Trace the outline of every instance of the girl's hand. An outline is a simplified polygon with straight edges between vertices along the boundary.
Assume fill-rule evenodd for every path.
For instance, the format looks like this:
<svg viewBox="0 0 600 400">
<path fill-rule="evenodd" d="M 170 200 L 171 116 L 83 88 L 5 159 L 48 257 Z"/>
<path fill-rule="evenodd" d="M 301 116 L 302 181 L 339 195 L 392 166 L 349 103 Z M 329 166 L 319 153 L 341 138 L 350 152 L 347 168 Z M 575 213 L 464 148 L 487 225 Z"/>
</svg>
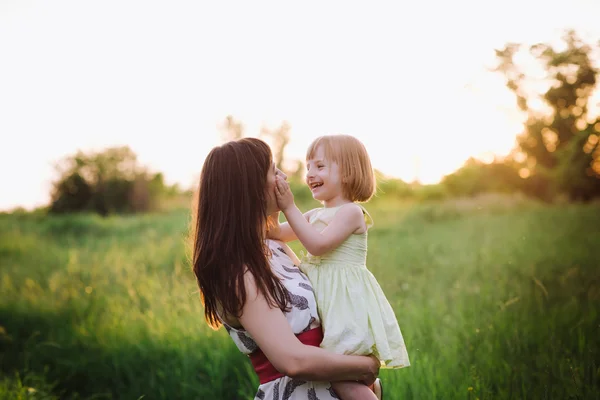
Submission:
<svg viewBox="0 0 600 400">
<path fill-rule="evenodd" d="M 277 203 L 280 209 L 285 213 L 288 208 L 294 206 L 294 199 L 293 194 L 290 189 L 289 184 L 284 179 L 279 176 L 276 176 L 276 188 L 275 190 Z"/>
</svg>

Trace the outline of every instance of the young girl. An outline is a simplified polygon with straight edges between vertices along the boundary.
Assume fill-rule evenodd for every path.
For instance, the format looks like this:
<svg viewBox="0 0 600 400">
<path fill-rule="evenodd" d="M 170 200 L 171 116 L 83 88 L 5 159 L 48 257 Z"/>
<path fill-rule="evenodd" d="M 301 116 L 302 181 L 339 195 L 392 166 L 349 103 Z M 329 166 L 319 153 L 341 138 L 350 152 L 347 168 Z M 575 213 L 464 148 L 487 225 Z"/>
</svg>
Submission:
<svg viewBox="0 0 600 400">
<path fill-rule="evenodd" d="M 280 225 L 277 235 L 280 240 L 287 241 L 299 239 L 309 253 L 302 262 L 300 268 L 309 278 L 314 288 L 324 336 L 321 346 L 336 353 L 362 355 L 373 354 L 379 358 L 383 368 L 402 368 L 410 365 L 402 334 L 392 309 L 376 279 L 366 267 L 367 243 L 367 231 L 372 225 L 372 219 L 365 209 L 356 203 L 368 201 L 375 192 L 375 178 L 369 157 L 363 144 L 354 137 L 346 135 L 328 135 L 316 139 L 307 150 L 307 170 L 306 181 L 315 199 L 320 201 L 324 207 L 311 210 L 303 215 L 296 206 L 287 181 L 277 178 L 276 189 L 277 202 L 288 222 Z M 333 383 L 333 388 L 342 399 L 349 394 L 365 393 L 363 398 L 372 398 L 373 394 L 368 387 L 357 382 L 343 382 Z"/>
</svg>

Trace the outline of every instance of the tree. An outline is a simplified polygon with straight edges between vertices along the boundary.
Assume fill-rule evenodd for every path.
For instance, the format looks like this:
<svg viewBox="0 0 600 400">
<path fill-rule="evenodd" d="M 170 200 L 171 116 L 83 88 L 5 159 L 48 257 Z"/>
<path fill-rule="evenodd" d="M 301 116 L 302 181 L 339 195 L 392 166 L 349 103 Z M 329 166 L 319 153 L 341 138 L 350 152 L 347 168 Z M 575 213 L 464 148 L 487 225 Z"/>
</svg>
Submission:
<svg viewBox="0 0 600 400">
<path fill-rule="evenodd" d="M 239 139 L 243 137 L 244 133 L 244 127 L 242 123 L 235 120 L 235 119 L 232 115 L 228 115 L 225 119 L 224 123 L 218 127 L 221 132 L 221 139 L 223 143 L 230 141 Z"/>
<path fill-rule="evenodd" d="M 262 139 L 269 143 L 272 150 L 275 164 L 280 170 L 285 171 L 283 164 L 285 155 L 285 150 L 290 141 L 291 137 L 290 135 L 291 127 L 287 121 L 283 121 L 279 126 L 273 129 L 263 126 L 258 136 Z M 245 133 L 243 124 L 230 115 L 228 115 L 223 123 L 219 127 L 221 134 L 221 139 L 223 143 L 233 140 L 241 139 Z M 292 171 L 286 171 L 286 172 L 294 172 Z"/>
<path fill-rule="evenodd" d="M 69 212 L 75 210 L 83 210 L 88 208 L 93 196 L 93 189 L 81 175 L 76 171 L 66 174 L 55 183 L 51 196 L 52 200 L 49 212 L 57 214 Z"/>
<path fill-rule="evenodd" d="M 291 139 L 290 135 L 291 127 L 287 121 L 283 121 L 281 125 L 273 130 L 266 127 L 262 127 L 260 137 L 264 138 L 271 143 L 271 146 L 273 151 L 274 161 L 276 165 L 280 170 L 285 171 L 283 164 L 285 154 L 285 150 Z"/>
<path fill-rule="evenodd" d="M 146 168 L 138 164 L 136 155 L 128 146 L 108 148 L 102 151 L 87 154 L 80 151 L 74 155 L 67 157 L 55 166 L 59 176 L 52 189 L 50 213 L 63 213 L 83 211 L 90 211 L 105 215 L 116 212 L 144 212 L 153 209 L 157 204 L 159 197 L 166 195 L 173 195 L 177 188 L 170 188 L 165 185 L 163 175 L 159 173 L 149 173 Z"/>
<path fill-rule="evenodd" d="M 469 158 L 460 169 L 442 179 L 441 184 L 451 195 L 458 196 L 474 196 L 481 193 L 493 192 L 498 193 L 509 193 L 521 190 L 521 184 L 522 180 L 518 174 L 518 169 L 513 166 L 510 160 L 495 160 L 490 163 L 485 163 L 479 160 L 473 158 Z"/>
<path fill-rule="evenodd" d="M 590 98 L 596 88 L 598 72 L 592 61 L 594 54 L 600 47 L 600 42 L 594 47 L 582 41 L 574 31 L 568 31 L 563 35 L 564 49 L 557 49 L 549 44 L 539 43 L 525 49 L 522 45 L 510 43 L 496 53 L 498 64 L 494 70 L 504 75 L 507 87 L 515 94 L 518 107 L 527 115 L 523 131 L 517 138 L 518 150 L 524 157 L 523 172 L 530 177 L 529 189 L 540 197 L 549 197 L 557 193 L 565 193 L 572 199 L 588 200 L 600 194 L 600 148 L 597 141 L 600 131 L 600 119 L 590 112 Z M 518 61 L 520 57 L 529 55 L 541 68 L 540 78 L 533 78 L 530 69 L 528 76 Z"/>
</svg>

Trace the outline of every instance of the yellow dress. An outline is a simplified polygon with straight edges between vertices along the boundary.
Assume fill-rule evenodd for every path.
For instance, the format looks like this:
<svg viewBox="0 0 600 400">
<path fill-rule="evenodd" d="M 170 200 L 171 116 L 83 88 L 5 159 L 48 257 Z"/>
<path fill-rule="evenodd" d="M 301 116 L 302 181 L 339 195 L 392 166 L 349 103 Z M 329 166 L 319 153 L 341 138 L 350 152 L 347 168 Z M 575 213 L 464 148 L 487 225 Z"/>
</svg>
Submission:
<svg viewBox="0 0 600 400">
<path fill-rule="evenodd" d="M 338 354 L 366 355 L 373 354 L 379 358 L 383 368 L 402 368 L 410 365 L 409 359 L 401 331 L 393 310 L 374 276 L 366 267 L 367 243 L 367 232 L 360 234 L 352 234 L 337 248 L 321 256 L 308 255 L 303 258 L 300 268 L 309 278 L 313 286 L 324 335 L 321 346 Z M 327 227 L 342 206 L 318 209 L 309 216 L 309 222 L 320 232 Z M 363 207 L 368 228 L 372 225 L 372 219 Z"/>
</svg>

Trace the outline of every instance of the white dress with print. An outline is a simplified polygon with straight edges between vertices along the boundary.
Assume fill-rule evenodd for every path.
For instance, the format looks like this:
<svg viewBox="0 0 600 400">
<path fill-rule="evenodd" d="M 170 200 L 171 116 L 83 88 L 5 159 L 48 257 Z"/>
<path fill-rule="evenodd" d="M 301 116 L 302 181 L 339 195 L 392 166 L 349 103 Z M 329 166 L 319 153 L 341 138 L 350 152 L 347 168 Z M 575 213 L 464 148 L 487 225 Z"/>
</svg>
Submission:
<svg viewBox="0 0 600 400">
<path fill-rule="evenodd" d="M 320 321 L 317 311 L 317 307 L 312 286 L 308 279 L 293 262 L 278 242 L 269 240 L 267 242 L 273 254 L 270 261 L 274 271 L 281 279 L 283 284 L 290 294 L 292 306 L 289 312 L 285 313 L 286 318 L 293 331 L 296 335 L 320 326 Z M 329 382 L 316 382 L 300 380 L 285 376 L 260 385 L 255 396 L 255 400 L 259 399 L 274 400 L 314 400 L 319 399 L 323 400 L 338 399 Z M 224 324 L 226 329 L 236 345 L 241 352 L 248 355 L 255 351 L 258 347 L 248 332 L 242 329 L 236 329 Z"/>
</svg>

